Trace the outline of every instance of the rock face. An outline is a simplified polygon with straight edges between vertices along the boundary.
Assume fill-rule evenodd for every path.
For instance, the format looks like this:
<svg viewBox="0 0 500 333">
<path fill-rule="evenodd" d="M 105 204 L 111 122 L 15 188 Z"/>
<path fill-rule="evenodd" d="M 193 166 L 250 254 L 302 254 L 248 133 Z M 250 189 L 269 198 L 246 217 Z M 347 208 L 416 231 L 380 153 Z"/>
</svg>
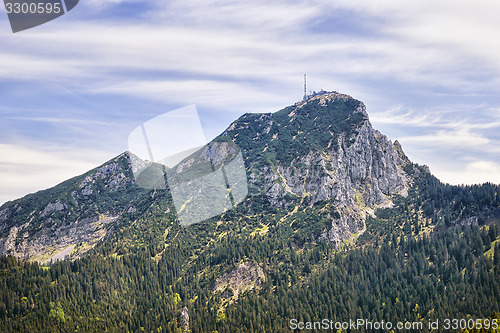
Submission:
<svg viewBox="0 0 500 333">
<path fill-rule="evenodd" d="M 223 134 L 232 138 L 244 151 L 249 175 L 249 180 L 260 192 L 265 194 L 272 205 L 292 210 L 297 203 L 308 205 L 321 201 L 333 199 L 335 208 L 341 217 L 332 218 L 331 228 L 324 231 L 323 236 L 338 245 L 353 234 L 363 230 L 366 214 L 372 214 L 377 207 L 392 205 L 389 196 L 397 193 L 406 196 L 408 187 L 408 179 L 403 169 L 405 161 L 388 138 L 372 128 L 364 104 L 346 95 L 335 93 L 326 93 L 273 114 L 253 115 L 245 115 L 229 127 Z"/>
<path fill-rule="evenodd" d="M 265 276 L 261 267 L 251 261 L 247 261 L 239 264 L 237 268 L 226 274 L 216 279 L 216 283 L 214 288 L 214 292 L 222 292 L 222 297 L 226 299 L 231 297 L 234 301 L 238 299 L 239 295 L 246 291 L 259 287 L 265 280 Z"/>
<path fill-rule="evenodd" d="M 188 332 L 189 328 L 189 316 L 187 307 L 183 307 L 181 310 L 180 317 L 180 322 L 182 329 L 183 327 L 183 332 Z"/>
<path fill-rule="evenodd" d="M 279 206 L 286 206 L 287 202 L 283 198 L 289 193 L 301 197 L 307 195 L 309 204 L 334 198 L 351 206 L 355 204 L 355 195 L 357 189 L 361 192 L 363 200 L 367 206 L 373 207 L 387 202 L 387 196 L 396 193 L 404 193 L 407 188 L 404 174 L 401 169 L 402 162 L 395 152 L 390 141 L 384 136 L 371 128 L 367 120 L 359 130 L 354 142 L 348 147 L 342 139 L 338 144 L 338 150 L 313 151 L 304 156 L 300 156 L 295 159 L 293 165 L 285 165 L 277 163 L 275 172 L 270 168 L 265 167 L 259 171 L 265 180 L 268 196 L 272 204 Z"/>
<path fill-rule="evenodd" d="M 66 255 L 73 257 L 79 257 L 93 247 L 100 240 L 107 234 L 107 224 L 117 218 L 113 217 L 101 220 L 97 217 L 94 218 L 86 218 L 67 225 L 46 227 L 33 232 L 28 231 L 29 223 L 24 224 L 19 227 L 13 226 L 8 235 L 0 240 L 0 252 L 3 254 L 9 254 L 21 258 L 35 260 L 45 263 L 64 259 Z M 70 249 L 69 253 L 66 249 Z"/>
</svg>

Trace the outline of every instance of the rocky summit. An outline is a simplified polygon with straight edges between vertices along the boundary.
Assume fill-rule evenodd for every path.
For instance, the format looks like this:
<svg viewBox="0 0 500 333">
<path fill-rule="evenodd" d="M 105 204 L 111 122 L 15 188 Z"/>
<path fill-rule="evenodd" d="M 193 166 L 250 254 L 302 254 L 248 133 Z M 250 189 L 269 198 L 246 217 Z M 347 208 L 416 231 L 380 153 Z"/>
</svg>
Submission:
<svg viewBox="0 0 500 333">
<path fill-rule="evenodd" d="M 369 121 L 365 105 L 350 96 L 338 93 L 326 93 L 298 103 L 275 113 L 263 114 L 246 114 L 231 125 L 224 133 L 243 149 L 249 177 L 249 182 L 266 195 L 270 204 L 296 211 L 299 207 L 333 199 L 332 206 L 331 228 L 324 231 L 324 235 L 338 246 L 353 234 L 364 230 L 364 224 L 367 214 L 372 214 L 376 208 L 392 206 L 390 196 L 396 194 L 407 195 L 409 178 L 403 170 L 407 160 L 398 143 L 394 144 L 384 135 L 373 129 Z"/>
<path fill-rule="evenodd" d="M 235 155 L 235 147 L 241 149 L 245 164 L 251 200 L 257 196 L 264 196 L 270 205 L 288 210 L 290 216 L 299 210 L 320 202 L 329 202 L 329 208 L 320 213 L 332 222 L 322 230 L 320 237 L 327 239 L 338 247 L 353 235 L 364 232 L 366 215 L 372 215 L 377 208 L 392 206 L 391 196 L 397 194 L 406 195 L 410 178 L 403 170 L 407 160 L 399 146 L 395 146 L 386 136 L 371 127 L 364 103 L 340 93 L 324 93 L 274 113 L 262 114 L 245 114 L 233 123 L 214 141 L 219 143 L 209 156 L 216 167 L 228 155 Z M 127 152 L 82 176 L 76 177 L 48 190 L 38 192 L 2 206 L 0 210 L 0 254 L 11 254 L 20 258 L 46 263 L 66 257 L 75 258 L 80 257 L 111 233 L 122 215 L 135 212 L 134 202 L 146 193 L 134 184 L 133 166 L 138 164 L 138 158 Z M 189 157 L 173 169 L 181 171 L 189 168 Z M 197 154 L 208 159 L 207 146 Z"/>
</svg>

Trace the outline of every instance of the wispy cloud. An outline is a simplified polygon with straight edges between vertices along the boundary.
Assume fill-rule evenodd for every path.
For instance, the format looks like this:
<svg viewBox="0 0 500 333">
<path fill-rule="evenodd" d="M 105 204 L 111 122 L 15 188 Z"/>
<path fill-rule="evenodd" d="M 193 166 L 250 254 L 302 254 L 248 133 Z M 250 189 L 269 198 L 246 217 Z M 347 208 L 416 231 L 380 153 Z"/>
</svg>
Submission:
<svg viewBox="0 0 500 333">
<path fill-rule="evenodd" d="M 175 0 L 169 1 L 90 0 L 81 2 L 69 15 L 33 30 L 17 34 L 0 34 L 0 89 L 3 144 L 22 148 L 19 141 L 39 140 L 95 148 L 107 156 L 120 153 L 128 131 L 151 116 L 193 103 L 208 111 L 207 131 L 215 134 L 243 112 L 271 112 L 298 100 L 302 97 L 301 75 L 308 73 L 310 89 L 340 90 L 364 101 L 374 125 L 401 141 L 420 162 L 429 159 L 433 170 L 452 158 L 459 163 L 472 163 L 466 158 L 500 164 L 498 153 L 499 132 L 500 40 L 496 36 L 500 28 L 500 3 L 484 0 L 458 3 L 450 0 L 401 3 L 396 0 L 369 1 L 315 0 L 302 3 L 292 0 L 237 2 L 226 0 Z M 19 158 L 10 148 L 0 159 L 0 167 L 11 164 Z M 474 169 L 463 168 L 463 177 L 473 179 L 480 168 L 473 165 Z M 75 174 L 75 164 L 61 162 L 69 173 Z M 46 159 L 59 157 L 51 152 Z M 31 148 L 26 157 L 39 148 Z M 4 180 L 0 179 L 3 194 Z"/>
<path fill-rule="evenodd" d="M 379 36 L 343 36 L 340 32 L 330 31 L 319 33 L 308 30 L 315 20 L 322 19 L 325 5 L 291 5 L 286 2 L 271 5 L 266 2 L 246 4 L 236 4 L 228 2 L 204 3 L 197 1 L 175 2 L 162 5 L 151 17 L 166 15 L 165 21 L 160 23 L 102 21 L 65 22 L 71 29 L 65 28 L 57 33 L 45 34 L 27 34 L 22 37 L 24 44 L 33 46 L 19 56 L 14 46 L 12 54 L 3 55 L 4 62 L 12 65 L 2 71 L 4 77 L 29 79 L 78 77 L 84 79 L 120 78 L 135 70 L 175 71 L 197 75 L 218 75 L 244 78 L 248 80 L 265 76 L 280 81 L 291 80 L 291 68 L 306 68 L 319 76 L 341 77 L 349 81 L 349 76 L 358 81 L 360 76 L 424 84 L 445 86 L 463 89 L 479 89 L 490 82 L 484 82 L 485 77 L 489 76 L 488 81 L 496 78 L 486 64 L 473 65 L 469 58 L 470 50 L 462 52 L 451 50 L 441 43 L 422 44 L 417 37 L 401 33 L 396 35 L 390 30 Z M 391 19 L 382 12 L 373 12 L 391 21 L 386 26 L 401 25 L 396 16 Z M 65 58 L 54 58 L 54 54 L 64 50 Z M 470 75 L 482 76 L 482 80 L 471 82 Z M 400 17 L 406 17 L 408 10 L 401 10 Z M 414 17 L 429 15 L 429 11 L 425 11 Z M 496 53 L 492 50 L 492 58 L 496 59 Z"/>
<path fill-rule="evenodd" d="M 412 159 L 416 162 L 430 165 L 433 172 L 443 181 L 454 184 L 482 182 L 498 182 L 498 173 L 495 169 L 499 162 L 498 157 L 500 153 L 500 115 L 484 105 L 450 105 L 443 109 L 408 110 L 398 106 L 385 111 L 371 114 L 371 119 L 374 124 L 380 126 L 389 126 L 400 129 L 398 139 Z"/>
<path fill-rule="evenodd" d="M 461 164 L 454 164 L 447 165 L 439 164 L 432 168 L 431 170 L 438 178 L 444 182 L 454 184 L 481 184 L 487 182 L 491 182 L 496 184 L 500 184 L 500 163 L 488 160 L 476 160 L 472 162 Z"/>
<path fill-rule="evenodd" d="M 418 144 L 423 144 L 431 146 L 435 149 L 442 148 L 464 149 L 471 148 L 477 149 L 491 143 L 491 140 L 483 136 L 471 132 L 465 129 L 457 129 L 459 130 L 449 131 L 440 130 L 430 134 L 406 137 L 399 138 L 402 142 L 411 142 L 413 145 Z M 488 151 L 492 151 L 489 148 Z"/>
<path fill-rule="evenodd" d="M 488 108 L 473 106 L 458 105 L 454 107 L 452 105 L 448 105 L 446 110 L 439 109 L 431 110 L 405 110 L 401 105 L 382 112 L 375 112 L 370 114 L 370 119 L 374 122 L 380 124 L 392 124 L 410 127 L 440 128 L 469 131 L 470 130 L 485 129 L 500 128 L 500 114 L 488 113 Z"/>
</svg>

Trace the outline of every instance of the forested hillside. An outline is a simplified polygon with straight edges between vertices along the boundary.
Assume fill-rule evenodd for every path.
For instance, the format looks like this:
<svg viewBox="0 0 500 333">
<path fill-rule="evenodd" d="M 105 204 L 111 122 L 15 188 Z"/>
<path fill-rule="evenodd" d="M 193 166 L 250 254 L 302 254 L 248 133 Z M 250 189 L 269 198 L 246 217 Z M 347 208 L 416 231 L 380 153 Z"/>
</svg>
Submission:
<svg viewBox="0 0 500 333">
<path fill-rule="evenodd" d="M 458 187 L 440 185 L 427 175 L 417 185 L 421 190 L 399 200 L 397 207 L 378 211 L 377 217 L 369 219 L 367 231 L 359 240 L 337 251 L 328 242 L 305 236 L 315 225 L 314 217 L 307 214 L 301 217 L 304 225 L 295 228 L 279 220 L 286 213 L 277 209 L 258 220 L 268 225 L 267 233 L 251 233 L 260 227 L 249 223 L 224 223 L 218 232 L 210 221 L 187 229 L 171 223 L 168 234 L 157 235 L 155 219 L 143 220 L 137 232 L 145 242 L 136 246 L 128 246 L 118 239 L 99 246 L 88 256 L 79 260 L 59 262 L 47 268 L 10 257 L 1 258 L 0 318 L 3 331 L 139 331 L 174 332 L 180 329 L 179 318 L 180 308 L 187 306 L 190 317 L 189 327 L 194 332 L 289 332 L 289 320 L 313 321 L 325 318 L 338 321 L 360 318 L 375 320 L 432 320 L 436 318 L 485 318 L 500 308 L 500 238 L 497 219 L 485 216 L 471 225 L 461 223 L 464 211 L 479 212 L 488 207 L 498 207 L 499 187 L 491 185 Z M 267 278 L 257 289 L 248 292 L 236 302 L 223 302 L 222 294 L 213 292 L 215 277 L 234 268 L 240 262 L 249 260 L 262 265 Z M 435 193 L 449 193 L 448 204 L 442 204 L 438 209 L 450 215 L 450 222 L 438 215 L 424 215 L 424 209 Z M 247 202 L 243 207 L 224 216 L 224 221 L 234 221 L 256 208 Z M 122 235 L 128 237 L 134 227 L 126 226 Z M 217 241 L 207 240 L 212 233 L 217 233 Z M 420 207 L 421 214 L 412 214 Z"/>
</svg>

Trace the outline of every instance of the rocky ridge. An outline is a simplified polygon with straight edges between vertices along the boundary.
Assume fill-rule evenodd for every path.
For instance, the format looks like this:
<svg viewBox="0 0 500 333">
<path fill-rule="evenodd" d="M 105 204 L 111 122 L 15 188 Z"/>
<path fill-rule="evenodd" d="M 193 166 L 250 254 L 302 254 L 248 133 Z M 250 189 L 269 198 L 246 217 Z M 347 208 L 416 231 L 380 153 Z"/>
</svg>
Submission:
<svg viewBox="0 0 500 333">
<path fill-rule="evenodd" d="M 92 248 L 110 232 L 113 223 L 123 213 L 133 211 L 134 207 L 128 203 L 127 195 L 135 195 L 139 193 L 135 185 L 128 161 L 128 154 L 122 154 L 107 163 L 83 175 L 67 181 L 51 189 L 38 192 L 5 204 L 0 208 L 0 254 L 9 254 L 24 259 L 34 260 L 44 263 L 63 259 L 67 256 L 74 258 L 80 257 Z"/>
<path fill-rule="evenodd" d="M 346 103 L 355 101 L 351 96 L 337 93 L 327 93 L 296 104 L 275 114 L 245 115 L 229 127 L 223 134 L 232 138 L 245 152 L 250 184 L 258 184 L 272 205 L 295 211 L 302 205 L 312 205 L 318 202 L 334 199 L 334 213 L 331 218 L 331 227 L 324 230 L 322 237 L 327 238 L 338 246 L 352 235 L 363 231 L 367 214 L 372 214 L 376 208 L 392 206 L 391 196 L 395 194 L 406 196 L 410 180 L 403 169 L 407 161 L 400 146 L 396 147 L 389 139 L 371 126 L 365 105 L 358 101 L 343 114 L 337 110 L 343 108 Z M 241 139 L 241 132 L 252 127 L 254 131 L 245 136 L 251 138 L 252 143 L 267 136 L 267 141 L 279 141 L 282 136 L 289 135 L 286 150 L 302 150 L 303 154 L 296 154 L 290 161 L 279 157 L 279 146 L 267 143 L 263 145 L 249 145 Z M 322 130 L 327 138 L 321 147 L 307 141 L 307 135 L 300 137 L 305 129 L 305 123 L 314 124 L 307 129 L 314 131 Z M 349 131 L 333 132 L 332 126 L 324 121 L 349 122 Z M 266 152 L 270 157 L 265 164 L 259 164 L 248 156 L 265 156 Z M 353 117 L 358 115 L 358 121 L 350 122 Z M 289 200 L 290 196 L 299 200 Z"/>
<path fill-rule="evenodd" d="M 251 203 L 253 196 L 265 196 L 270 206 L 288 211 L 287 219 L 320 202 L 330 202 L 327 206 L 313 213 L 325 215 L 330 224 L 318 235 L 317 240 L 327 239 L 338 247 L 346 240 L 363 232 L 366 218 L 378 208 L 392 206 L 391 197 L 396 194 L 405 196 L 412 179 L 404 173 L 404 166 L 409 162 L 398 143 L 393 143 L 385 136 L 372 128 L 364 104 L 347 95 L 336 93 L 326 93 L 301 102 L 274 113 L 258 114 L 245 114 L 228 127 L 226 131 L 212 142 L 210 152 L 206 147 L 195 153 L 200 164 L 197 173 L 206 169 L 205 162 L 217 166 L 241 151 L 245 164 Z M 0 254 L 11 254 L 21 258 L 45 262 L 67 256 L 74 258 L 81 256 L 110 234 L 123 215 L 138 214 L 135 203 L 147 194 L 154 199 L 154 193 L 139 188 L 134 182 L 134 168 L 145 163 L 129 153 L 125 153 L 99 167 L 52 188 L 3 205 L 0 209 Z M 189 157 L 169 171 L 188 176 L 192 174 L 193 159 Z"/>
</svg>

